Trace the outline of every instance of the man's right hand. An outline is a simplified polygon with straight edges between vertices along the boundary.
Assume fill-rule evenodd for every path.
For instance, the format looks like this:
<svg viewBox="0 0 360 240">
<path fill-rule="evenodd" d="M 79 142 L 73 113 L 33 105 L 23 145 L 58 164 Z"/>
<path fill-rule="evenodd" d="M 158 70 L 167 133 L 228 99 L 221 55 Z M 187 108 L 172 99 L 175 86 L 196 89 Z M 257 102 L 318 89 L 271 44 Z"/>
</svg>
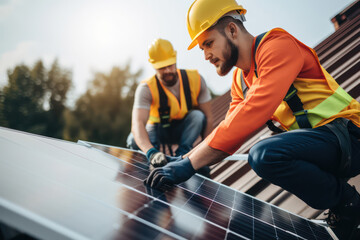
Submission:
<svg viewBox="0 0 360 240">
<path fill-rule="evenodd" d="M 149 162 L 153 167 L 161 167 L 167 164 L 168 162 L 165 154 L 161 152 L 154 148 L 152 148 L 147 151 L 146 155 Z"/>
<path fill-rule="evenodd" d="M 166 165 L 167 163 L 166 155 L 164 153 L 160 152 L 157 152 L 153 154 L 152 155 L 150 158 L 150 164 L 154 166 L 155 167 L 161 167 Z"/>
</svg>

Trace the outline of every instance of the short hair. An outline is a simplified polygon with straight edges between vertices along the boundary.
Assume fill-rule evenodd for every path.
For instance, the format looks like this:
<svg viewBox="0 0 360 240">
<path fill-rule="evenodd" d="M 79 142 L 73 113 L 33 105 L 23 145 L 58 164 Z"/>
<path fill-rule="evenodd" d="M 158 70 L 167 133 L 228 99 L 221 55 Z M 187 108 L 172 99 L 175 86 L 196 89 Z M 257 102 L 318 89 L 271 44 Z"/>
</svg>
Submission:
<svg viewBox="0 0 360 240">
<path fill-rule="evenodd" d="M 241 21 L 230 16 L 227 16 L 220 18 L 216 24 L 212 26 L 208 29 L 210 31 L 214 29 L 215 29 L 221 33 L 221 34 L 225 36 L 225 29 L 227 25 L 231 22 L 235 23 L 242 31 L 247 31 L 244 26 L 242 22 L 243 21 Z"/>
</svg>

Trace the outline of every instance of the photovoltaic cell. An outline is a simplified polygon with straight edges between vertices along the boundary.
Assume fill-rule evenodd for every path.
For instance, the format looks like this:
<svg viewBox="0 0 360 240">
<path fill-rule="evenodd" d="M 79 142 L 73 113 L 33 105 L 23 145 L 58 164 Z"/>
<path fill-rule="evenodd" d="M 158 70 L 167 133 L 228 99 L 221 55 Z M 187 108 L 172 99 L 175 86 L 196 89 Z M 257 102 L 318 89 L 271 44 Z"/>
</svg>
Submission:
<svg viewBox="0 0 360 240">
<path fill-rule="evenodd" d="M 184 183 L 174 186 L 166 186 L 162 189 L 158 190 L 145 186 L 142 181 L 150 174 L 146 158 L 142 153 L 125 149 L 88 142 L 71 143 L 0 128 L 0 150 L 6 154 L 0 159 L 0 221 L 40 238 L 50 238 L 58 235 L 62 239 L 306 239 L 327 240 L 332 238 L 327 229 L 310 221 L 206 178 L 196 175 Z M 29 218 L 28 225 L 17 225 L 17 221 L 24 221 Z M 40 225 L 33 229 L 28 227 L 30 222 Z M 30 213 L 33 218 L 26 217 Z"/>
</svg>

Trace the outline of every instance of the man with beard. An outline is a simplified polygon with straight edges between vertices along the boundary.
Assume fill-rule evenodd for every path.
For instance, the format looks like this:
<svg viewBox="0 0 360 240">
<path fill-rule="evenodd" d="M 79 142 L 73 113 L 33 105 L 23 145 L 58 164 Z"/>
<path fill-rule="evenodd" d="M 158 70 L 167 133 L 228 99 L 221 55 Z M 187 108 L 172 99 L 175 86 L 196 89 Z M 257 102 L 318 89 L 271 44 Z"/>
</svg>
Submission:
<svg viewBox="0 0 360 240">
<path fill-rule="evenodd" d="M 136 149 L 141 149 L 146 155 L 150 164 L 155 167 L 165 165 L 170 158 L 166 158 L 165 154 L 159 151 L 162 144 L 163 149 L 170 144 L 179 144 L 174 156 L 180 156 L 189 152 L 192 148 L 195 141 L 201 135 L 206 136 L 212 131 L 212 115 L 210 109 L 210 104 L 211 96 L 203 78 L 199 74 L 196 70 L 181 70 L 176 68 L 176 52 L 169 41 L 162 39 L 155 39 L 149 47 L 149 61 L 155 69 L 155 75 L 140 83 L 136 90 L 132 116 L 132 132 L 129 136 L 127 142 L 129 148 Z"/>
<path fill-rule="evenodd" d="M 232 100 L 226 117 L 209 136 L 182 159 L 153 170 L 144 182 L 152 187 L 158 188 L 166 184 L 175 184 L 185 181 L 191 177 L 197 169 L 206 165 L 218 162 L 238 150 L 247 138 L 255 131 L 267 122 L 271 130 L 282 133 L 260 141 L 251 148 L 248 158 L 249 164 L 259 176 L 293 193 L 312 207 L 318 209 L 329 209 L 327 222 L 340 239 L 349 239 L 353 236 L 360 221 L 360 196 L 356 189 L 347 183 L 348 179 L 360 174 L 360 104 L 344 91 L 321 65 L 314 50 L 310 48 L 282 29 L 276 28 L 255 37 L 250 34 L 243 25 L 245 9 L 234 0 L 196 0 L 190 7 L 187 17 L 188 30 L 192 41 L 189 50 L 198 44 L 200 49 L 204 51 L 205 59 L 214 65 L 219 75 L 225 75 L 235 66 L 231 90 Z M 277 121 L 281 125 L 282 129 L 275 126 L 269 119 Z"/>
</svg>

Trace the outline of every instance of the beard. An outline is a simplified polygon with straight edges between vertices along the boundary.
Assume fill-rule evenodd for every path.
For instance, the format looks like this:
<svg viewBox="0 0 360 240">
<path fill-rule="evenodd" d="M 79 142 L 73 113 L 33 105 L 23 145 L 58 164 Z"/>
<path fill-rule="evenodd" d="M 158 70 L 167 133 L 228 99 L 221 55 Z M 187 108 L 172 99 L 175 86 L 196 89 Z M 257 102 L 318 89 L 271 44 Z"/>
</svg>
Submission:
<svg viewBox="0 0 360 240">
<path fill-rule="evenodd" d="M 164 84 L 165 85 L 169 87 L 170 87 L 176 84 L 177 80 L 177 74 L 176 72 L 174 73 L 167 73 L 162 75 L 161 78 L 161 79 Z"/>
<path fill-rule="evenodd" d="M 230 40 L 231 39 L 227 38 L 227 42 L 229 47 L 230 47 L 230 54 L 227 50 L 227 53 L 225 49 L 223 52 L 223 55 L 225 60 L 223 64 L 220 67 L 218 73 L 220 76 L 224 76 L 229 73 L 229 72 L 235 65 L 238 59 L 238 47 L 233 44 Z"/>
</svg>

